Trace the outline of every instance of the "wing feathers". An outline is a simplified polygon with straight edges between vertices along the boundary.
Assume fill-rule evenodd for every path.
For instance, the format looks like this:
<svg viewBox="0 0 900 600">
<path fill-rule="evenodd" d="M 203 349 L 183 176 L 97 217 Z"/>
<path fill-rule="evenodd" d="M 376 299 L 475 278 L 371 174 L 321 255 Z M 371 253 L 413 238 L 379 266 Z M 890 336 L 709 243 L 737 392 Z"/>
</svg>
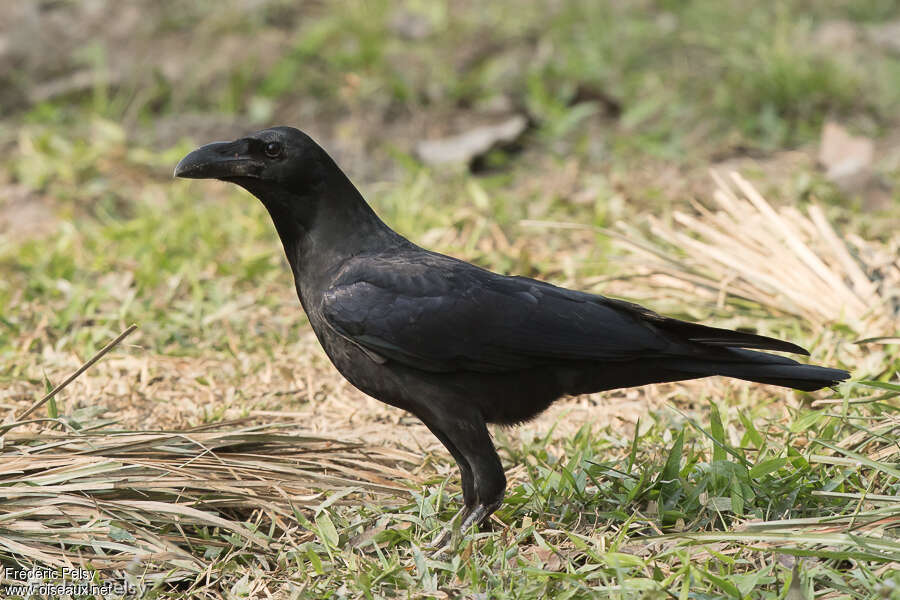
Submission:
<svg viewBox="0 0 900 600">
<path fill-rule="evenodd" d="M 709 346 L 779 351 L 799 354 L 808 356 L 809 352 L 796 344 L 760 335 L 731 330 L 716 328 L 667 318 L 661 328 L 683 337 L 689 341 Z"/>
<path fill-rule="evenodd" d="M 414 257 L 358 257 L 344 267 L 324 296 L 322 310 L 327 321 L 337 332 L 378 356 L 430 371 L 470 370 L 488 372 L 522 369 L 565 360 L 616 361 L 658 357 L 708 357 L 720 347 L 772 350 L 807 354 L 805 350 L 793 344 L 758 335 L 710 327 L 664 317 L 635 304 L 565 289 L 525 278 L 501 276 L 448 257 L 418 254 Z"/>
</svg>

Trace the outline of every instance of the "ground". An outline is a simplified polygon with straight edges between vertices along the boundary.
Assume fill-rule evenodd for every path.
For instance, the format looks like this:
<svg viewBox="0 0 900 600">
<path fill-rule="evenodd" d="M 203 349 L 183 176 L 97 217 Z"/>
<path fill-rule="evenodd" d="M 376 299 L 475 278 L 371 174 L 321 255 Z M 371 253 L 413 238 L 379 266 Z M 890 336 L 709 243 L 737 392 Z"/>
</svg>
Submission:
<svg viewBox="0 0 900 600">
<path fill-rule="evenodd" d="M 637 597 L 833 598 L 900 597 L 898 430 L 900 147 L 900 7 L 889 1 L 803 3 L 673 2 L 307 2 L 231 0 L 213 3 L 93 1 L 17 3 L 3 8 L 0 30 L 0 393 L 4 457 L 7 519 L 0 516 L 0 557 L 37 565 L 54 557 L 88 562 L 102 579 L 132 578 L 158 597 L 434 597 L 438 598 Z M 488 528 L 461 536 L 450 554 L 432 558 L 427 547 L 460 502 L 458 475 L 448 454 L 416 419 L 356 392 L 332 369 L 303 316 L 274 230 L 256 199 L 223 183 L 174 181 L 173 164 L 194 146 L 275 124 L 297 125 L 325 145 L 387 223 L 419 244 L 498 270 L 642 302 L 666 314 L 788 338 L 810 349 L 812 362 L 850 369 L 855 383 L 810 395 L 716 378 L 565 399 L 530 424 L 493 430 L 510 483 L 506 502 Z M 524 125 L 447 164 L 422 151 L 422 142 L 488 132 L 511 119 Z M 771 214 L 749 204 L 728 217 L 710 172 L 742 174 L 774 208 Z M 16 418 L 133 322 L 139 328 L 22 424 Z M 828 153 L 822 132 L 828 122 L 858 141 Z M 47 507 L 65 505 L 69 521 Z"/>
</svg>

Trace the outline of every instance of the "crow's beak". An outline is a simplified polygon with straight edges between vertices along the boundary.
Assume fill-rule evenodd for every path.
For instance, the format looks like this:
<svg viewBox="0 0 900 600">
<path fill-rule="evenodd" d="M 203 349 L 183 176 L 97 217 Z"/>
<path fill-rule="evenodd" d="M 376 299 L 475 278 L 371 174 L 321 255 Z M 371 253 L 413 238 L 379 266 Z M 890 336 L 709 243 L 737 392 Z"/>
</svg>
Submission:
<svg viewBox="0 0 900 600">
<path fill-rule="evenodd" d="M 227 179 L 245 177 L 259 178 L 263 166 L 262 161 L 252 158 L 249 154 L 249 140 L 238 140 L 233 142 L 216 142 L 205 145 L 188 154 L 175 166 L 174 177 L 201 179 Z"/>
</svg>

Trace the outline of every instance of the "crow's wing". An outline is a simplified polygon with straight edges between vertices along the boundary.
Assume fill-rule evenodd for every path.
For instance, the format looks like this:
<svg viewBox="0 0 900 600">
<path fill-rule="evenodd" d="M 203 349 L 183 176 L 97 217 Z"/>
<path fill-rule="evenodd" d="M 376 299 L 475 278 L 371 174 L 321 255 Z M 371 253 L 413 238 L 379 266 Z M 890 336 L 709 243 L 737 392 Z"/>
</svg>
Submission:
<svg viewBox="0 0 900 600">
<path fill-rule="evenodd" d="M 464 370 L 491 372 L 516 370 L 568 360 L 618 361 L 659 356 L 678 356 L 702 354 L 704 345 L 761 348 L 802 352 L 797 346 L 764 337 L 701 326 L 663 317 L 634 304 L 558 287 L 526 278 L 501 276 L 446 256 L 420 251 L 412 255 L 365 257 L 348 261 L 324 295 L 322 313 L 335 331 L 372 353 L 423 370 L 445 372 Z"/>
</svg>

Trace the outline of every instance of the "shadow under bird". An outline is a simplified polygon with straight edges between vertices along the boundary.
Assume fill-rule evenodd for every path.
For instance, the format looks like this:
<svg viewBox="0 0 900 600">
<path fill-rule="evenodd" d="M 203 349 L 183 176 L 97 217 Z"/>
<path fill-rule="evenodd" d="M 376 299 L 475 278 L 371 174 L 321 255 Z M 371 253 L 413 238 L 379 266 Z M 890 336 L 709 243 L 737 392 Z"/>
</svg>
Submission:
<svg viewBox="0 0 900 600">
<path fill-rule="evenodd" d="M 297 292 L 317 338 L 339 373 L 365 394 L 416 415 L 451 453 L 460 468 L 463 497 L 461 528 L 484 521 L 502 503 L 506 485 L 504 471 L 487 429 L 487 423 L 512 424 L 530 420 L 562 396 L 717 375 L 808 391 L 830 386 L 850 377 L 847 371 L 798 363 L 785 357 L 753 350 L 769 350 L 809 355 L 804 349 L 790 342 L 668 318 L 632 303 L 559 287 L 530 278 L 501 275 L 415 245 L 383 223 L 331 157 L 305 133 L 291 127 L 274 127 L 234 141 L 207 144 L 185 156 L 174 170 L 177 177 L 219 179 L 237 184 L 256 196 L 270 213 L 293 273 Z"/>
</svg>

